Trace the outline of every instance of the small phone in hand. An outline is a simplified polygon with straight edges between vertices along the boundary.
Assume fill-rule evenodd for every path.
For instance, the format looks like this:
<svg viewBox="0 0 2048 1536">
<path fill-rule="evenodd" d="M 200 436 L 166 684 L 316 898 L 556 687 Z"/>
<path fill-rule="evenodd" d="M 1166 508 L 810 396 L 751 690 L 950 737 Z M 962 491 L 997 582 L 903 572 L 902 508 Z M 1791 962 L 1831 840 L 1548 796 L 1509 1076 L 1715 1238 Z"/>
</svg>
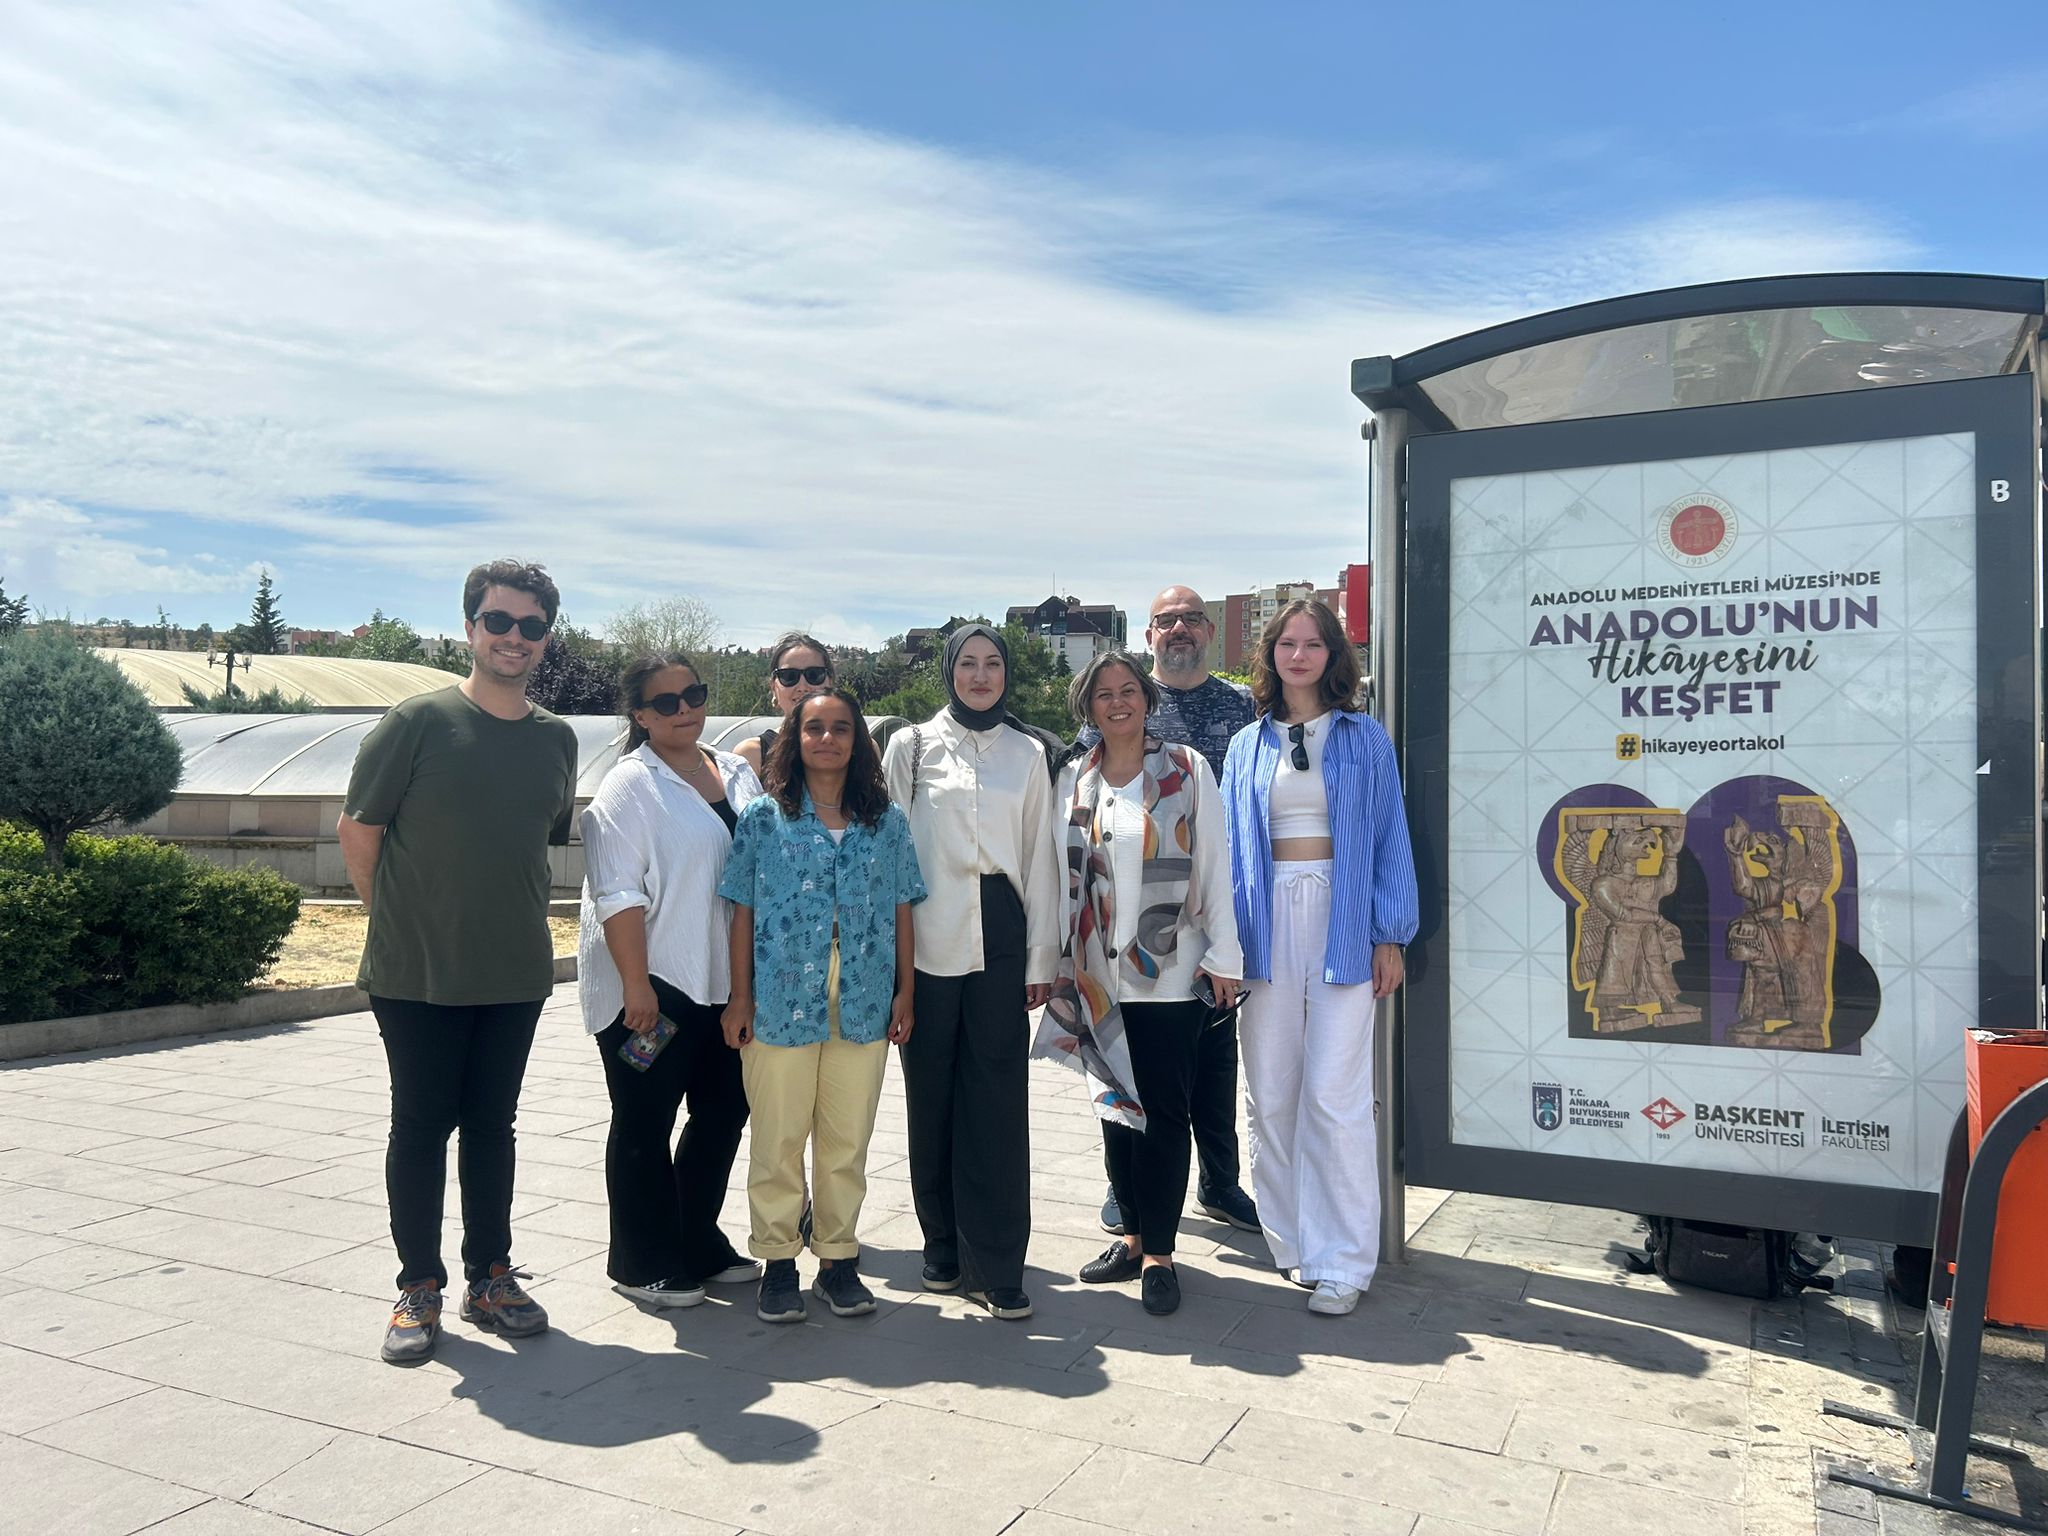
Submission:
<svg viewBox="0 0 2048 1536">
<path fill-rule="evenodd" d="M 646 1071 L 678 1031 L 678 1027 L 666 1014 L 659 1015 L 653 1028 L 643 1033 L 631 1032 L 616 1054 L 620 1060 L 636 1071 Z"/>
</svg>

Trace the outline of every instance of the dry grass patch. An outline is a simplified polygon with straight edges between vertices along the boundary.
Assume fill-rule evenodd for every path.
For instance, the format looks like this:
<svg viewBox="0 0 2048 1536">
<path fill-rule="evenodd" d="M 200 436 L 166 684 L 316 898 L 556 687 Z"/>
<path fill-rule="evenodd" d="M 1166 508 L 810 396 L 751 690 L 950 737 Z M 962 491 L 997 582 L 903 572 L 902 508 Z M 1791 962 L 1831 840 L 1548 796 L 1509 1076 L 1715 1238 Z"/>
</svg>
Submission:
<svg viewBox="0 0 2048 1536">
<path fill-rule="evenodd" d="M 281 958 L 259 985 L 290 989 L 354 983 L 367 932 L 367 914 L 356 905 L 329 906 L 308 904 L 302 907 L 297 923 L 287 939 Z M 579 926 L 575 918 L 549 918 L 556 955 L 575 953 Z"/>
</svg>

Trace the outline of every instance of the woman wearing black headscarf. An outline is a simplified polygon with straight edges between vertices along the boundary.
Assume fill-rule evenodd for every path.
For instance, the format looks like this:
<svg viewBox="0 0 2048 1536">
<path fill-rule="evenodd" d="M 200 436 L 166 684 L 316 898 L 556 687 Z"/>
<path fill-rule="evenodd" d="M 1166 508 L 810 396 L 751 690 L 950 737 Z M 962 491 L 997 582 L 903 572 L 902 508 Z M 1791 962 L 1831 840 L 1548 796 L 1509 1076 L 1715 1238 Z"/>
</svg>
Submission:
<svg viewBox="0 0 2048 1536">
<path fill-rule="evenodd" d="M 950 703 L 931 720 L 892 737 L 884 760 L 890 795 L 907 813 L 929 895 L 915 910 L 915 1028 L 901 1048 L 908 1108 L 911 1181 L 924 1241 L 924 1285 L 935 1292 L 965 1286 L 967 1296 L 999 1318 L 1027 1318 L 1032 1303 L 1020 1284 L 1030 1225 L 1026 1069 L 1030 1037 L 1026 1011 L 1044 1004 L 1059 958 L 1060 893 L 1046 756 L 1039 743 L 1006 717 L 1007 649 L 999 633 L 976 623 L 956 629 L 946 645 L 942 672 Z"/>
</svg>

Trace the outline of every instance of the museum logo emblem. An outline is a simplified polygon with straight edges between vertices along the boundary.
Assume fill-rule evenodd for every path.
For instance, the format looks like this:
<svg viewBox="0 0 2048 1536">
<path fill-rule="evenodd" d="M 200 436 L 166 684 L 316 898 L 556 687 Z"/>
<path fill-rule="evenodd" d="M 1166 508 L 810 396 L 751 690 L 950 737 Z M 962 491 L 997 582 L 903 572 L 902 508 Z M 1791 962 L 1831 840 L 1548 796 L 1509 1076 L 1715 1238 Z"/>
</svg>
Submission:
<svg viewBox="0 0 2048 1536">
<path fill-rule="evenodd" d="M 1677 565 L 1694 568 L 1716 563 L 1732 549 L 1739 530 L 1739 519 L 1733 507 L 1721 498 L 1705 493 L 1693 493 L 1671 502 L 1659 516 L 1657 533 L 1659 550 Z"/>
</svg>

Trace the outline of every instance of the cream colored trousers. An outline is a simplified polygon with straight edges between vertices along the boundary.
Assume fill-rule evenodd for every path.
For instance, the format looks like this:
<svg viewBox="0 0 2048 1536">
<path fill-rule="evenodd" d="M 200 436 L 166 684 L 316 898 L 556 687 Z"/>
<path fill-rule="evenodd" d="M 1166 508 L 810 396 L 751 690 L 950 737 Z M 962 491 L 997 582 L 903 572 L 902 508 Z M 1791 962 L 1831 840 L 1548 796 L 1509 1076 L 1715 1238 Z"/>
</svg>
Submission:
<svg viewBox="0 0 2048 1536">
<path fill-rule="evenodd" d="M 774 1046 L 756 1039 L 743 1049 L 741 1063 L 750 1116 L 748 1195 L 751 1215 L 750 1253 L 765 1260 L 795 1258 L 804 1248 L 798 1228 L 805 1196 L 804 1152 L 807 1141 L 811 1149 L 813 1229 L 812 1249 L 820 1258 L 847 1259 L 858 1257 L 857 1225 L 866 1189 L 865 1164 L 886 1069 L 888 1042 L 854 1043 L 840 1037 L 839 950 L 835 940 L 827 977 L 829 1039 L 809 1046 Z"/>
</svg>

